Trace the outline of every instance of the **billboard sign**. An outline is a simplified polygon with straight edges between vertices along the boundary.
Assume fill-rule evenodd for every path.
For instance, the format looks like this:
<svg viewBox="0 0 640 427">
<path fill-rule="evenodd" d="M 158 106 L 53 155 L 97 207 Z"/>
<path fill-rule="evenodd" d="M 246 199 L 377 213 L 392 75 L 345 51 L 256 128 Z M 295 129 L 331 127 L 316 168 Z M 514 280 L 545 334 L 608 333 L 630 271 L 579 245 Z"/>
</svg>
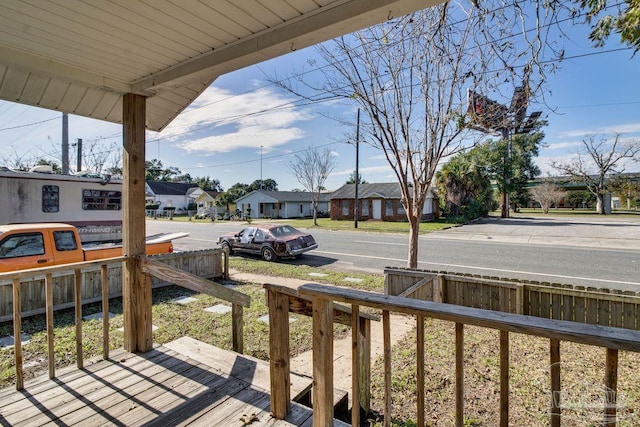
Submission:
<svg viewBox="0 0 640 427">
<path fill-rule="evenodd" d="M 472 90 L 468 90 L 468 109 L 467 113 L 470 119 L 469 126 L 470 128 L 486 132 L 497 132 L 508 126 L 508 116 L 507 118 L 508 109 L 506 106 L 494 101 L 483 95 L 481 95 Z"/>
</svg>

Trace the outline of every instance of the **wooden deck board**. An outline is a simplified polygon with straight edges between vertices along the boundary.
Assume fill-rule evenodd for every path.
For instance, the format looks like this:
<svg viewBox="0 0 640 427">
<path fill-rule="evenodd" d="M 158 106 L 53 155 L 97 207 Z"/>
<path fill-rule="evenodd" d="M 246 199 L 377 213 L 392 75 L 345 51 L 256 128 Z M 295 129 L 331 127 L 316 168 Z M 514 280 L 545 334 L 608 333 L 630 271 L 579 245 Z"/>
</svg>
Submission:
<svg viewBox="0 0 640 427">
<path fill-rule="evenodd" d="M 162 426 L 166 425 L 205 426 L 217 425 L 240 426 L 244 425 L 273 427 L 311 425 L 312 409 L 293 402 L 287 420 L 277 420 L 270 416 L 269 375 L 267 362 L 216 348 L 188 338 L 184 338 L 141 354 L 114 352 L 108 361 L 93 359 L 82 371 L 73 367 L 60 370 L 56 379 L 40 378 L 27 381 L 23 392 L 12 389 L 0 390 L 0 425 L 30 426 L 57 425 L 73 425 Z M 303 376 L 292 376 L 292 393 L 301 393 L 310 387 L 311 379 Z"/>
</svg>

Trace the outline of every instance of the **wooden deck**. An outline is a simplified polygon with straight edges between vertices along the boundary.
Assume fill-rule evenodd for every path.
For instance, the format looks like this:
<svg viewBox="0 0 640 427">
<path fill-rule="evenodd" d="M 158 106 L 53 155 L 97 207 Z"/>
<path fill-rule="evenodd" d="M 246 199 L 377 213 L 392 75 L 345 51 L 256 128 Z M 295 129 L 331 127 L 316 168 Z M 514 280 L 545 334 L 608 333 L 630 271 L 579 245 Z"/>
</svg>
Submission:
<svg viewBox="0 0 640 427">
<path fill-rule="evenodd" d="M 312 409 L 297 403 L 292 403 L 291 412 L 284 421 L 270 417 L 269 367 L 267 362 L 221 349 L 185 337 L 141 354 L 133 354 L 122 351 L 112 352 L 110 359 L 96 361 L 81 370 L 70 368 L 60 371 L 54 380 L 40 377 L 27 382 L 22 392 L 11 389 L 0 390 L 0 426 L 91 425 L 135 426 L 140 425 L 165 426 L 171 425 L 278 426 L 312 426 Z M 291 384 L 291 398 L 306 396 L 312 385 L 310 378 L 292 375 Z M 335 425 L 348 425 L 336 421 Z"/>
</svg>

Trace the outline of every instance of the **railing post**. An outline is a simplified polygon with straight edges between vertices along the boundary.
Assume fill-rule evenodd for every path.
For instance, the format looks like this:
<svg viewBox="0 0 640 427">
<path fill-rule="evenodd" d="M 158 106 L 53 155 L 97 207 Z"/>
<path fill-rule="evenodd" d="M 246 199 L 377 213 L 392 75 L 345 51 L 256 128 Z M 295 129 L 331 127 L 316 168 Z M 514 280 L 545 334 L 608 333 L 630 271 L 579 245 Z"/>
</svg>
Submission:
<svg viewBox="0 0 640 427">
<path fill-rule="evenodd" d="M 464 427 L 464 324 L 456 323 L 455 326 L 455 350 L 456 382 L 455 395 L 456 399 L 455 406 L 456 404 L 455 423 L 456 427 Z"/>
<path fill-rule="evenodd" d="M 333 307 L 333 302 L 328 300 L 313 296 L 312 298 L 313 312 L 313 417 L 314 425 L 323 426 L 329 426 L 333 425 Z"/>
<path fill-rule="evenodd" d="M 45 294 L 46 306 L 45 304 L 46 316 L 47 339 L 48 347 L 48 366 L 49 378 L 51 379 L 55 378 L 54 340 L 53 309 L 53 284 L 52 273 L 46 273 L 45 278 Z"/>
<path fill-rule="evenodd" d="M 509 423 L 509 332 L 500 330 L 500 335 L 500 413 L 500 427 L 508 427 Z"/>
<path fill-rule="evenodd" d="M 359 400 L 362 413 L 367 415 L 370 411 L 371 405 L 371 320 L 364 317 L 360 317 L 359 320 L 360 327 L 358 337 L 358 356 L 360 360 L 360 381 L 359 379 L 360 395 Z"/>
<path fill-rule="evenodd" d="M 618 350 L 607 348 L 606 352 L 605 373 L 605 412 L 603 425 L 608 426 L 615 426 L 617 423 L 617 382 L 618 360 Z"/>
<path fill-rule="evenodd" d="M 16 390 L 23 390 L 24 386 L 23 371 L 23 357 L 21 343 L 22 332 L 21 331 L 21 278 L 13 278 L 13 315 L 14 337 L 14 355 L 16 374 Z"/>
<path fill-rule="evenodd" d="M 391 365 L 391 345 L 390 322 L 390 313 L 387 309 L 382 311 L 383 333 L 383 343 L 384 377 L 384 426 L 387 427 L 391 426 L 392 408 Z"/>
<path fill-rule="evenodd" d="M 358 345 L 361 332 L 359 319 L 360 317 L 359 306 L 352 304 L 351 319 L 352 361 L 352 411 L 351 422 L 352 426 L 360 426 L 361 405 L 360 400 L 361 393 L 360 386 L 360 381 L 362 376 L 361 369 L 360 350 Z"/>
<path fill-rule="evenodd" d="M 223 277 L 226 281 L 227 280 L 229 279 L 229 263 L 230 249 L 228 248 L 224 248 L 223 251 L 224 255 L 223 268 Z"/>
<path fill-rule="evenodd" d="M 239 353 L 243 353 L 243 307 L 238 304 L 232 304 L 232 331 L 233 351 Z"/>
<path fill-rule="evenodd" d="M 109 322 L 109 291 L 108 274 L 107 265 L 103 264 L 101 267 L 102 302 L 103 322 L 103 359 L 106 360 L 109 358 L 109 343 L 110 339 Z"/>
<path fill-rule="evenodd" d="M 417 366 L 417 414 L 418 426 L 425 426 L 425 389 L 424 374 L 425 359 L 424 324 L 425 318 L 421 315 L 416 316 L 417 329 L 416 338 L 417 344 L 416 348 L 417 358 L 416 362 Z"/>
<path fill-rule="evenodd" d="M 560 348 L 560 341 L 555 339 L 550 339 L 550 377 L 551 383 L 551 412 L 550 427 L 560 427 L 561 423 L 561 378 L 560 374 L 561 369 Z"/>
<path fill-rule="evenodd" d="M 80 268 L 76 268 L 74 271 L 74 293 L 75 315 L 76 345 L 77 366 L 79 370 L 83 368 L 83 355 L 82 332 L 82 273 Z M 103 317 L 108 315 L 103 313 Z"/>
<path fill-rule="evenodd" d="M 289 412 L 290 402 L 290 370 L 289 319 L 289 297 L 282 293 L 271 290 L 267 290 L 267 299 L 269 311 L 270 362 L 271 414 L 278 419 L 284 419 Z M 315 354 L 315 344 L 314 346 L 314 356 Z M 314 367 L 315 365 L 315 355 L 314 357 Z"/>
</svg>

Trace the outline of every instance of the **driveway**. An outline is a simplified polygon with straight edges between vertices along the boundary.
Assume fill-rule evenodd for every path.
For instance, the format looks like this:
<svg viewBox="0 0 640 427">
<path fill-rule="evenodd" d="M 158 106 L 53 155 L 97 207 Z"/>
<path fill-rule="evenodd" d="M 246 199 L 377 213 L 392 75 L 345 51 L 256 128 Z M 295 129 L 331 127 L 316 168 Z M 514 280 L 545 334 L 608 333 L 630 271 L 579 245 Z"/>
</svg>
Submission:
<svg viewBox="0 0 640 427">
<path fill-rule="evenodd" d="M 516 243 L 549 245 L 623 249 L 640 249 L 640 218 L 606 216 L 600 217 L 578 216 L 555 216 L 536 217 L 517 216 L 505 219 L 495 217 L 484 218 L 469 224 L 429 234 L 429 236 L 436 238 L 479 241 L 490 241 Z"/>
</svg>

